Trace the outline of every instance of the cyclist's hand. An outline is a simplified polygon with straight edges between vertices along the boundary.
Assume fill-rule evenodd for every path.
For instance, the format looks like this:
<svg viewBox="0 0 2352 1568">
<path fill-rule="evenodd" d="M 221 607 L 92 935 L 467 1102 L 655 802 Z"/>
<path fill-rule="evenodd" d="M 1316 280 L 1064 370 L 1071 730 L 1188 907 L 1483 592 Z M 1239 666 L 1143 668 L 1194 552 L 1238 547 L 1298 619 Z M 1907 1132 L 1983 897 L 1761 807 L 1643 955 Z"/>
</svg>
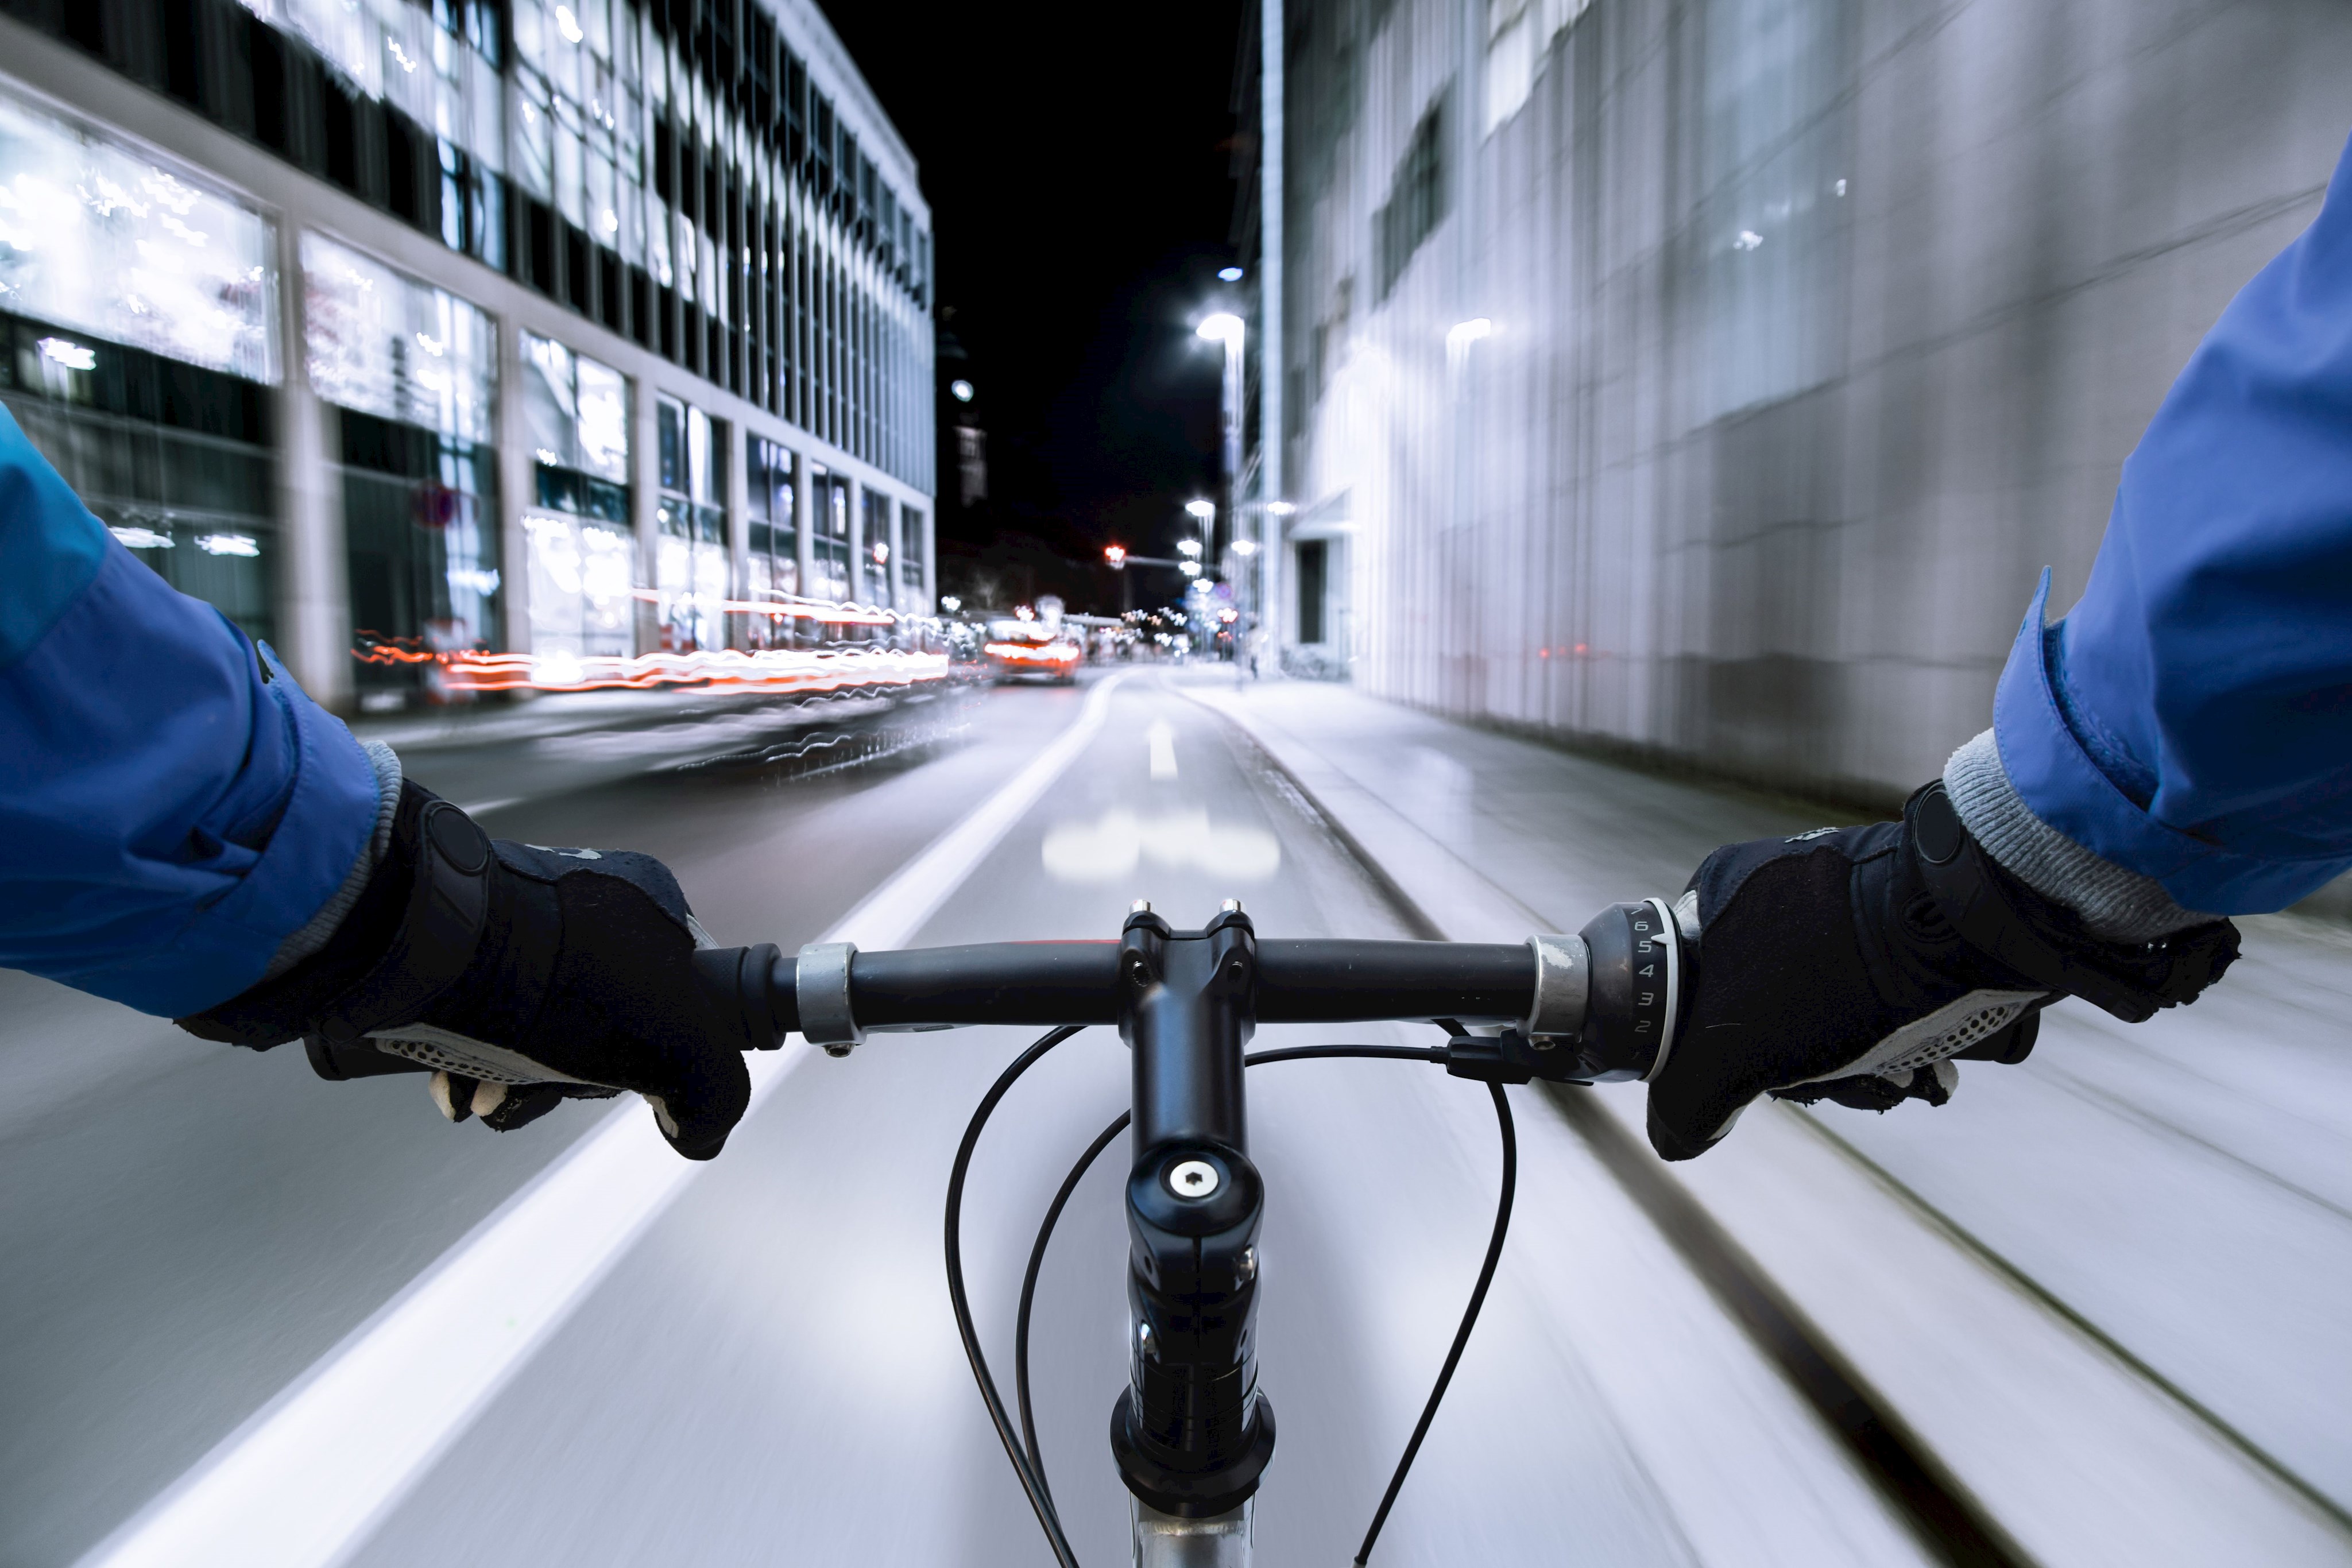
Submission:
<svg viewBox="0 0 2352 1568">
<path fill-rule="evenodd" d="M 429 1086 L 436 1104 L 454 1121 L 475 1115 L 499 1131 L 523 1125 L 566 1100 L 635 1091 L 649 1101 L 664 1136 L 688 1158 L 713 1157 L 748 1105 L 749 1078 L 737 1046 L 710 1026 L 698 1009 L 689 961 L 699 934 L 674 876 L 646 855 L 493 841 L 457 808 L 409 782 L 403 786 L 389 852 L 326 947 L 289 970 L 181 1025 L 205 1038 L 265 1048 L 300 1035 L 347 1044 L 360 1038 L 437 1068 Z"/>
<path fill-rule="evenodd" d="M 2236 930 L 2221 921 L 2144 947 L 2125 947 L 2089 937 L 2069 913 L 2010 879 L 1966 837 L 1938 785 L 1914 795 L 1902 821 L 1725 846 L 1701 863 L 1676 909 L 1685 931 L 1697 925 L 1696 986 L 1649 1097 L 1648 1131 L 1657 1153 L 1670 1160 L 1696 1157 L 1723 1137 L 1742 1110 L 1761 1094 L 1883 1111 L 1909 1098 L 1944 1104 L 1958 1085 L 1957 1058 L 2019 1062 L 2032 1047 L 2041 1007 L 2071 992 L 2134 1020 L 2193 997 L 2236 956 Z M 1976 868 L 1981 874 L 1971 897 L 1955 900 L 1945 867 Z"/>
</svg>

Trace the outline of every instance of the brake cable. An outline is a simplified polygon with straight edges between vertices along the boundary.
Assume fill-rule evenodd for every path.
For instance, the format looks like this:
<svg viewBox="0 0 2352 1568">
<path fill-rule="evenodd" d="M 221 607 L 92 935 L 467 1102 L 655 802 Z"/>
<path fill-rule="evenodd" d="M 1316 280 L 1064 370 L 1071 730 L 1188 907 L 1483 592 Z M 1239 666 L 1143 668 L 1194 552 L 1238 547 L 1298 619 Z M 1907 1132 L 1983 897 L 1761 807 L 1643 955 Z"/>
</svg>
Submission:
<svg viewBox="0 0 2352 1568">
<path fill-rule="evenodd" d="M 1044 1529 L 1060 1568 L 1079 1568 L 1042 1477 L 1033 1469 L 1013 1431 L 981 1348 L 969 1303 L 961 1265 L 960 1230 L 961 1197 L 970 1163 L 983 1127 L 997 1103 L 1023 1073 L 1047 1052 L 1087 1026 L 1069 1024 L 1047 1032 L 1004 1071 L 982 1099 L 969 1124 L 953 1165 L 946 1202 L 945 1252 L 950 1299 L 960 1334 L 992 1420 Z"/>
<path fill-rule="evenodd" d="M 973 1328 L 962 1272 L 959 1238 L 961 1193 L 969 1164 L 982 1128 L 1010 1086 L 1035 1061 L 1086 1026 L 1067 1026 L 1049 1032 L 1008 1067 L 976 1109 L 954 1164 L 948 1197 L 947 1260 L 950 1297 L 967 1354 L 999 1435 L 1063 1568 L 1076 1568 L 1049 1488 L 1034 1422 L 1029 1379 L 1029 1334 L 1035 1288 L 1054 1228 L 1081 1179 L 1104 1150 L 1130 1124 L 1131 1113 L 1123 1112 L 1090 1144 L 1066 1177 L 1044 1218 L 1025 1270 L 1016 1322 L 1015 1378 L 1021 1432 L 1017 1440 Z M 1428 1399 L 1352 1563 L 1365 1565 L 1432 1425 L 1480 1314 L 1506 1241 L 1516 1191 L 1517 1147 L 1514 1120 L 1500 1082 L 1486 1081 L 1497 1117 L 1502 1155 L 1500 1194 L 1495 1224 L 1474 1290 Z M 1451 1059 L 1447 1049 L 1343 1044 L 1289 1047 L 1245 1055 L 1244 1067 L 1297 1060 L 1345 1058 L 1419 1061 L 1444 1066 Z"/>
</svg>

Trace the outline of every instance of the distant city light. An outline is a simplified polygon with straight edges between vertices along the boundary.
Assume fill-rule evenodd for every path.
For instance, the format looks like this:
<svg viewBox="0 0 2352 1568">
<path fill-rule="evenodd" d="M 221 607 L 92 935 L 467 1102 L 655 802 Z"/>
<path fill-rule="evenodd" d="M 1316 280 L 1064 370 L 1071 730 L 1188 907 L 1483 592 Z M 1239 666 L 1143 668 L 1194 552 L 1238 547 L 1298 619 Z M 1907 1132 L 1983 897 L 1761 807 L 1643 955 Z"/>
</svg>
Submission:
<svg viewBox="0 0 2352 1568">
<path fill-rule="evenodd" d="M 1198 577 L 1202 569 L 1196 560 L 1187 559 L 1181 563 L 1180 570 L 1188 577 Z"/>
<path fill-rule="evenodd" d="M 140 526 L 116 526 L 108 530 L 127 548 L 134 549 L 170 549 L 174 548 L 174 541 L 167 535 Z"/>
<path fill-rule="evenodd" d="M 1240 281 L 1244 275 L 1244 269 L 1239 267 L 1229 267 L 1220 269 L 1217 275 L 1220 280 L 1230 283 Z"/>
<path fill-rule="evenodd" d="M 235 533 L 216 533 L 198 536 L 194 541 L 198 549 L 210 555 L 256 558 L 259 555 L 258 540 L 252 536 Z"/>
<path fill-rule="evenodd" d="M 1266 510 L 1272 515 L 1277 517 L 1288 517 L 1294 514 L 1297 509 L 1294 504 L 1285 501 L 1276 501 L 1268 504 Z"/>
<path fill-rule="evenodd" d="M 1202 543 L 1196 539 L 1184 539 L 1179 543 L 1178 547 L 1181 553 L 1188 557 L 1197 557 L 1202 551 Z"/>
<path fill-rule="evenodd" d="M 96 357 L 94 350 L 67 340 L 52 337 L 39 340 L 37 346 L 43 357 L 69 370 L 88 371 L 95 369 Z"/>
<path fill-rule="evenodd" d="M 1763 242 L 1763 236 L 1756 231 L 1742 229 L 1733 243 L 1733 248 L 1743 251 L 1748 251 L 1759 247 Z"/>
<path fill-rule="evenodd" d="M 1248 539 L 1240 539 L 1234 541 L 1231 547 L 1235 554 L 1245 559 L 1255 555 L 1259 548 L 1255 541 Z"/>
<path fill-rule="evenodd" d="M 972 401 L 974 391 L 972 383 L 967 380 L 958 379 L 951 382 L 950 387 L 950 394 L 959 402 L 968 403 Z"/>
<path fill-rule="evenodd" d="M 1195 517 L 1205 520 L 1213 517 L 1215 510 L 1214 505 L 1204 499 L 1195 499 L 1186 503 L 1184 508 L 1187 513 Z"/>
<path fill-rule="evenodd" d="M 963 605 L 961 598 L 957 596 L 945 596 L 940 601 L 941 608 L 949 613 L 959 612 Z"/>
<path fill-rule="evenodd" d="M 1125 563 L 1128 553 L 1124 547 L 1116 544 L 1106 547 L 1104 553 L 1107 562 L 1115 570 L 1122 570 Z"/>
<path fill-rule="evenodd" d="M 1241 341 L 1245 329 L 1244 321 L 1237 316 L 1223 311 L 1208 316 L 1196 327 L 1196 333 L 1201 339 L 1235 343 Z"/>
</svg>

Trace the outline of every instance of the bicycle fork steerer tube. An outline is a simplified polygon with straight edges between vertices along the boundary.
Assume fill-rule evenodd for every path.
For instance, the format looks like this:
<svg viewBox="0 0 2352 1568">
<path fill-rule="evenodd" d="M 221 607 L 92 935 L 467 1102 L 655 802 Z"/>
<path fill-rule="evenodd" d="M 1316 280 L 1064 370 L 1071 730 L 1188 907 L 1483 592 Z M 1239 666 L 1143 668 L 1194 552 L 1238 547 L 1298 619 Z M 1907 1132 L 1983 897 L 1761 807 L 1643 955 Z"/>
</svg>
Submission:
<svg viewBox="0 0 2352 1568">
<path fill-rule="evenodd" d="M 1276 1433 L 1272 1406 L 1257 1392 L 1255 1320 L 1264 1186 L 1247 1154 L 1244 1051 L 1254 1030 L 1257 956 L 1253 925 L 1237 903 L 1230 900 L 1202 931 L 1179 932 L 1141 904 L 1123 927 L 1119 967 L 1119 1028 L 1132 1053 L 1133 1160 L 1125 1195 L 1129 1235 L 1130 1384 L 1111 1412 L 1110 1440 L 1122 1479 L 1142 1510 L 1202 1523 L 1240 1511 L 1254 1495 L 1273 1453 Z"/>
</svg>

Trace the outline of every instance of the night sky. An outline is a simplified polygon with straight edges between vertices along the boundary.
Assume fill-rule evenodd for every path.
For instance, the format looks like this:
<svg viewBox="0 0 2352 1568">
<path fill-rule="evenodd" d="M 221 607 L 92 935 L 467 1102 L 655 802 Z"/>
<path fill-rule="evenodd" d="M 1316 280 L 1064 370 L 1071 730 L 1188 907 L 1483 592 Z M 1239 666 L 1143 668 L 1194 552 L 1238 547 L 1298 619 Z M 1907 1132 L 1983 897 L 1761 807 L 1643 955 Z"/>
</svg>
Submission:
<svg viewBox="0 0 2352 1568">
<path fill-rule="evenodd" d="M 1187 497 L 1217 495 L 1218 357 L 1191 326 L 1222 291 L 1215 271 L 1232 263 L 1234 89 L 1242 7 L 1238 1 L 1135 8 L 1070 5 L 916 5 L 822 0 L 826 13 L 915 155 L 933 216 L 940 301 L 966 351 L 989 444 L 991 504 L 969 519 L 942 513 L 942 532 L 981 537 L 1015 529 L 1090 560 L 1111 540 L 1143 553 L 1171 555 Z M 1136 601 L 1167 599 L 1178 584 L 1172 577 Z"/>
</svg>

